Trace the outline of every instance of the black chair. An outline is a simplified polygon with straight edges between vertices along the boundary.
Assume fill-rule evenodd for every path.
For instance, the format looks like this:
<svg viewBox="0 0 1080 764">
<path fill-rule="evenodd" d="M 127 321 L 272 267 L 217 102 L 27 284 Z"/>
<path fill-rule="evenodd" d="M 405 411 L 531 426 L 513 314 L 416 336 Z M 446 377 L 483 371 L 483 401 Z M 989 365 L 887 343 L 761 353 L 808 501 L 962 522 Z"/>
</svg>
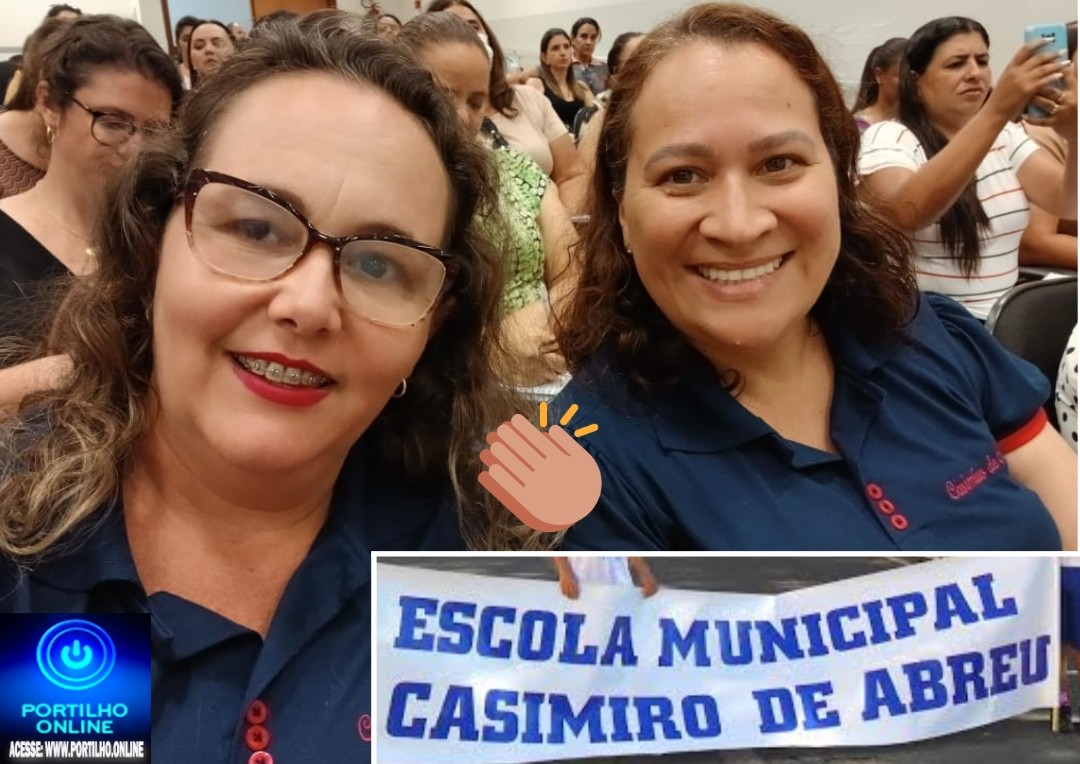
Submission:
<svg viewBox="0 0 1080 764">
<path fill-rule="evenodd" d="M 1072 276 L 1025 283 L 1015 286 L 1003 295 L 992 308 L 986 322 L 986 328 L 1006 348 L 1038 367 L 1050 382 L 1052 391 L 1056 384 L 1059 365 L 1070 335 L 1077 322 L 1077 276 Z M 1057 429 L 1057 418 L 1053 393 L 1045 406 L 1051 422 Z"/>
<path fill-rule="evenodd" d="M 579 141 L 582 129 L 587 122 L 598 112 L 600 107 L 596 103 L 578 110 L 573 121 L 571 131 L 575 144 Z"/>
</svg>

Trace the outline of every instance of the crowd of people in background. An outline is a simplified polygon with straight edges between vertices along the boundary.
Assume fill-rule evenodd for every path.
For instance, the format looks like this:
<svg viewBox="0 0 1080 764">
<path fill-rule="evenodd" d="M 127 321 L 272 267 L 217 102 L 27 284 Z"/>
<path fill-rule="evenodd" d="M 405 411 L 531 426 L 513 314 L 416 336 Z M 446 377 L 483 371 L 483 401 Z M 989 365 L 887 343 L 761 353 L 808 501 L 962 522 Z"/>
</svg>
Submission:
<svg viewBox="0 0 1080 764">
<path fill-rule="evenodd" d="M 568 531 L 561 543 L 604 548 L 762 548 L 896 545 L 1025 548 L 1075 546 L 1076 520 L 1058 476 L 1076 468 L 1055 431 L 1037 416 L 1047 398 L 1046 379 L 1004 351 L 980 326 L 994 304 L 1018 282 L 1022 264 L 1076 271 L 1076 85 L 1073 65 L 1031 43 L 1013 53 L 991 88 L 989 37 L 978 20 L 941 18 L 871 49 L 851 106 L 812 42 L 799 28 L 738 6 L 704 5 L 649 33 L 630 31 L 615 35 L 605 62 L 595 57 L 602 26 L 591 16 L 543 33 L 537 68 L 521 70 L 505 53 L 490 24 L 469 0 L 436 0 L 405 25 L 392 14 L 342 16 L 335 33 L 375 38 L 420 62 L 455 107 L 460 127 L 481 147 L 496 190 L 494 207 L 476 209 L 476 229 L 502 253 L 496 339 L 488 350 L 501 387 L 536 401 L 562 394 L 611 420 L 586 446 L 601 465 L 605 489 L 598 510 Z M 197 94 L 254 41 L 305 20 L 283 10 L 258 19 L 249 35 L 233 24 L 187 16 L 176 21 L 171 59 L 137 23 L 58 5 L 28 39 L 8 105 L 0 114 L 0 367 L 0 406 L 10 413 L 71 376 L 72 360 L 52 313 L 71 287 L 100 268 L 100 211 L 134 157 L 169 131 Z M 882 462 L 916 475 L 920 458 L 960 473 L 985 450 L 1009 463 L 1011 480 L 1001 487 L 997 539 L 943 523 L 920 479 L 886 477 Z M 776 148 L 771 126 L 784 124 L 764 96 L 729 91 L 731 71 L 759 60 L 795 94 L 813 92 L 815 109 L 792 122 L 801 144 Z M 893 411 L 864 430 L 867 406 L 841 382 L 844 374 L 924 375 L 941 366 L 914 388 L 881 381 Z M 835 539 L 816 515 L 800 526 L 788 501 L 825 488 L 817 502 L 835 508 L 849 533 Z M 691 66 L 719 94 L 714 114 L 681 88 L 671 60 Z M 772 510 L 744 518 L 743 501 L 731 501 L 732 514 L 687 515 L 719 490 L 764 503 Z M 1064 357 L 1057 391 L 1062 423 L 1075 419 L 1075 356 Z M 923 416 L 921 436 L 953 456 L 913 455 L 903 436 Z M 696 462 L 676 454 L 736 452 L 706 480 Z M 949 422 L 950 411 L 976 427 L 970 434 Z M 730 433 L 706 449 L 703 431 Z M 715 47 L 734 43 L 740 56 L 720 56 Z M 980 512 L 996 513 L 985 489 Z M 1075 57 L 1075 26 L 1071 24 L 1068 56 Z M 682 421 L 690 400 L 699 414 Z M 486 527 L 474 540 L 503 533 Z M 1043 115 L 1018 117 L 1027 106 Z"/>
<path fill-rule="evenodd" d="M 1018 282 L 1022 264 L 1076 272 L 1076 66 L 1033 43 L 1007 52 L 993 88 L 987 30 L 973 18 L 938 18 L 872 49 L 852 105 L 807 32 L 759 8 L 706 2 L 646 31 L 620 30 L 600 60 L 601 24 L 588 16 L 542 34 L 538 68 L 519 68 L 470 0 L 432 0 L 419 16 L 274 13 L 245 29 L 213 19 L 178 19 L 169 56 L 137 22 L 58 5 L 29 37 L 0 122 L 0 609 L 154 613 L 156 761 L 217 760 L 249 755 L 232 731 L 262 703 L 277 726 L 264 751 L 285 761 L 354 759 L 356 716 L 369 713 L 369 550 L 544 549 L 1060 550 L 1077 548 L 1076 334 L 1064 354 L 1057 392 L 1038 369 L 1008 352 L 982 325 L 993 305 Z M 477 484 L 485 433 L 540 400 L 600 424 L 583 443 L 604 477 L 599 506 L 573 527 L 542 533 L 522 523 Z M 619 574 L 651 595 L 658 584 L 637 557 Z M 1055 393 L 1073 435 L 1063 439 L 1043 406 Z M 583 574 L 557 563 L 568 597 Z M 318 724 L 307 713 L 311 702 L 333 710 Z M 191 728 L 219 725 L 192 743 Z"/>
</svg>

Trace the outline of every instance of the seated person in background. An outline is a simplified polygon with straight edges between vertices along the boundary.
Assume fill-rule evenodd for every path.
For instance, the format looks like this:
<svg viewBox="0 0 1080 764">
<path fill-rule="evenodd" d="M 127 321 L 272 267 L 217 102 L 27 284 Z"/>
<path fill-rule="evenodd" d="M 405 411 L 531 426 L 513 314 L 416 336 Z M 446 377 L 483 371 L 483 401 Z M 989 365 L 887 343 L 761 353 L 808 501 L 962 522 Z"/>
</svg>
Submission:
<svg viewBox="0 0 1080 764">
<path fill-rule="evenodd" d="M 586 85 L 576 80 L 571 65 L 571 50 L 569 36 L 562 29 L 549 29 L 543 36 L 541 41 L 539 74 L 538 78 L 531 78 L 526 84 L 544 94 L 567 129 L 572 129 L 574 119 L 580 110 L 593 105 L 593 94 Z"/>
<path fill-rule="evenodd" d="M 598 461 L 604 484 L 596 509 L 566 532 L 565 549 L 1056 550 L 1077 544 L 1077 459 L 1046 420 L 1047 381 L 1036 368 L 1007 353 L 961 305 L 939 295 L 919 296 L 911 268 L 911 244 L 875 201 L 859 198 L 855 168 L 860 136 L 837 83 L 808 36 L 800 28 L 749 6 L 710 4 L 694 7 L 647 35 L 619 73 L 600 139 L 577 289 L 555 335 L 575 376 L 551 408 L 580 404 L 579 419 L 600 427 L 581 443 Z"/>
<path fill-rule="evenodd" d="M 236 43 L 230 31 L 222 22 L 214 20 L 204 20 L 197 23 L 192 29 L 188 45 L 188 59 L 191 65 L 191 88 L 197 87 L 200 81 L 217 71 L 221 65 L 236 53 Z"/>
<path fill-rule="evenodd" d="M 38 308 L 42 291 L 71 274 L 84 275 L 96 266 L 90 237 L 108 182 L 142 145 L 148 134 L 168 126 L 174 106 L 183 95 L 177 67 L 145 29 L 134 21 L 106 15 L 87 15 L 65 26 L 42 46 L 37 93 L 40 114 L 51 150 L 47 172 L 30 190 L 0 200 L 0 337 L 29 336 L 44 317 Z"/>
<path fill-rule="evenodd" d="M 586 85 L 593 94 L 598 94 L 607 89 L 607 78 L 610 73 L 608 64 L 593 57 L 597 43 L 601 37 L 600 26 L 594 18 L 583 17 L 576 20 L 571 28 L 571 39 L 573 50 L 573 71 L 576 79 Z"/>
<path fill-rule="evenodd" d="M 391 42 L 395 41 L 401 32 L 402 24 L 400 20 L 393 14 L 385 13 L 378 17 L 375 28 L 376 35 Z"/>
<path fill-rule="evenodd" d="M 598 112 L 585 122 L 581 129 L 578 151 L 586 168 L 586 175 L 590 178 L 595 166 L 597 145 L 606 112 L 602 107 Z M 630 32 L 618 36 L 613 43 L 608 58 L 609 75 L 607 81 L 610 88 L 617 80 L 618 73 L 627 59 L 635 50 L 643 37 L 642 33 Z M 596 97 L 599 104 L 605 106 L 612 90 L 608 89 Z"/>
<path fill-rule="evenodd" d="M 878 122 L 897 119 L 898 112 L 899 67 L 907 40 L 899 37 L 890 39 L 873 49 L 867 58 L 861 78 L 860 87 L 852 112 L 861 131 Z"/>
<path fill-rule="evenodd" d="M 239 47 L 243 45 L 248 38 L 248 32 L 239 22 L 233 22 L 228 25 L 228 29 L 232 36 L 235 45 Z"/>
<path fill-rule="evenodd" d="M 912 237 L 916 252 L 916 272 L 920 289 L 953 296 L 978 318 L 984 321 L 994 303 L 1017 282 L 1019 241 L 1028 223 L 1029 200 L 1057 217 L 1076 218 L 1076 153 L 1067 168 L 1056 162 L 1011 121 L 1030 101 L 1054 115 L 1038 123 L 1049 125 L 1073 146 L 1076 140 L 1076 80 L 1073 68 L 1033 45 L 1023 46 L 1012 58 L 990 92 L 989 39 L 983 26 L 970 18 L 950 17 L 927 22 L 910 37 L 901 66 L 899 121 L 878 122 L 864 132 L 858 169 L 865 189 L 883 201 L 895 222 Z M 1067 86 L 1064 90 L 1050 86 L 1064 74 Z"/>
<path fill-rule="evenodd" d="M 576 235 L 554 185 L 530 157 L 506 145 L 491 147 L 498 166 L 500 210 L 508 228 L 508 237 L 495 237 L 503 242 L 507 280 L 503 297 L 505 319 L 502 328 L 503 342 L 513 361 L 505 375 L 509 381 L 524 388 L 555 382 L 565 371 L 565 363 L 555 349 L 551 312 L 562 304 L 575 286 L 568 251 Z M 478 133 L 488 95 L 490 62 L 485 48 L 470 26 L 454 14 L 441 12 L 421 14 L 406 24 L 399 39 L 453 96 L 459 118 L 473 136 Z M 494 228 L 498 221 L 488 220 L 484 228 Z"/>
<path fill-rule="evenodd" d="M 266 27 L 237 56 L 187 97 L 176 134 L 147 149 L 127 168 L 102 216 L 99 272 L 73 288 L 56 319 L 56 342 L 75 362 L 63 388 L 40 396 L 0 433 L 0 612 L 150 612 L 154 683 L 152 704 L 154 763 L 248 761 L 244 730 L 253 699 L 269 715 L 264 758 L 289 762 L 370 761 L 369 746 L 357 736 L 357 720 L 370 713 L 370 550 L 526 546 L 539 535 L 507 523 L 505 508 L 488 505 L 475 478 L 482 468 L 474 444 L 515 408 L 494 379 L 489 357 L 501 299 L 500 257 L 474 228 L 475 210 L 495 203 L 489 164 L 427 72 L 389 42 L 351 34 L 342 13 Z"/>
<path fill-rule="evenodd" d="M 644 34 L 639 32 L 625 32 L 616 37 L 609 51 L 607 61 L 608 76 L 606 80 L 608 88 L 596 96 L 596 102 L 602 106 L 606 104 L 611 92 L 612 80 L 616 75 L 622 64 L 633 53 Z"/>
<path fill-rule="evenodd" d="M 11 99 L 0 112 L 0 199 L 30 190 L 44 175 L 47 168 L 50 149 L 49 137 L 41 115 L 37 110 L 42 51 L 48 46 L 50 40 L 65 30 L 70 23 L 62 19 L 47 19 L 29 36 L 24 47 L 24 58 L 16 89 Z"/>
<path fill-rule="evenodd" d="M 510 86 L 506 81 L 503 52 L 498 40 L 486 22 L 468 0 L 432 0 L 425 12 L 447 11 L 459 16 L 472 26 L 492 53 L 489 83 L 489 101 L 485 108 L 485 129 L 489 121 L 510 145 L 531 157 L 557 185 L 562 203 L 573 215 L 583 207 L 586 184 L 585 171 L 571 136 L 547 99 L 535 89 L 521 85 Z"/>
<path fill-rule="evenodd" d="M 175 45 L 180 58 L 178 66 L 185 91 L 191 88 L 189 50 L 189 42 L 192 29 L 199 22 L 198 18 L 189 15 L 181 18 L 175 25 L 174 36 Z"/>
</svg>

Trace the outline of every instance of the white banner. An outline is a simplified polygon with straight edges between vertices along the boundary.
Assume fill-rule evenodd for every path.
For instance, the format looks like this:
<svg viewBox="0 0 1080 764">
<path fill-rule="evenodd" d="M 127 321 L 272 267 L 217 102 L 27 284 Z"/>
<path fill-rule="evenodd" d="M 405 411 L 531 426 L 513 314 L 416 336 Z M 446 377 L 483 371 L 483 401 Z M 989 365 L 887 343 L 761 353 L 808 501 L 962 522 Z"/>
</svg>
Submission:
<svg viewBox="0 0 1080 764">
<path fill-rule="evenodd" d="M 773 596 L 664 589 L 648 600 L 634 587 L 586 585 L 579 600 L 564 599 L 555 582 L 474 576 L 379 564 L 377 573 L 376 698 L 379 761 L 397 764 L 428 764 L 433 761 L 500 764 L 562 758 L 759 747 L 881 745 L 927 738 L 982 725 L 1056 702 L 1058 638 L 1058 561 L 1053 558 L 966 558 L 934 561 Z"/>
</svg>

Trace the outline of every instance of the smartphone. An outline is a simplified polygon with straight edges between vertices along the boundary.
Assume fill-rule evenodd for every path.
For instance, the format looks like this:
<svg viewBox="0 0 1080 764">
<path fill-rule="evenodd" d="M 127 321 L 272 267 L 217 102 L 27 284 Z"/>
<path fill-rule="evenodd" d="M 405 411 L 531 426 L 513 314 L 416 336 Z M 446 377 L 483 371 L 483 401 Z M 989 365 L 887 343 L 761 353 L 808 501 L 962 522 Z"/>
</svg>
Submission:
<svg viewBox="0 0 1080 764">
<path fill-rule="evenodd" d="M 1039 53 L 1054 52 L 1062 63 L 1068 63 L 1067 34 L 1065 24 L 1045 24 L 1029 26 L 1024 29 L 1024 41 L 1026 45 L 1035 40 L 1045 40 L 1048 42 L 1038 50 Z M 1029 103 L 1025 112 L 1030 117 L 1040 118 L 1050 116 L 1047 112 Z M 1063 80 L 1057 79 L 1051 85 L 1060 89 L 1064 87 Z"/>
</svg>

